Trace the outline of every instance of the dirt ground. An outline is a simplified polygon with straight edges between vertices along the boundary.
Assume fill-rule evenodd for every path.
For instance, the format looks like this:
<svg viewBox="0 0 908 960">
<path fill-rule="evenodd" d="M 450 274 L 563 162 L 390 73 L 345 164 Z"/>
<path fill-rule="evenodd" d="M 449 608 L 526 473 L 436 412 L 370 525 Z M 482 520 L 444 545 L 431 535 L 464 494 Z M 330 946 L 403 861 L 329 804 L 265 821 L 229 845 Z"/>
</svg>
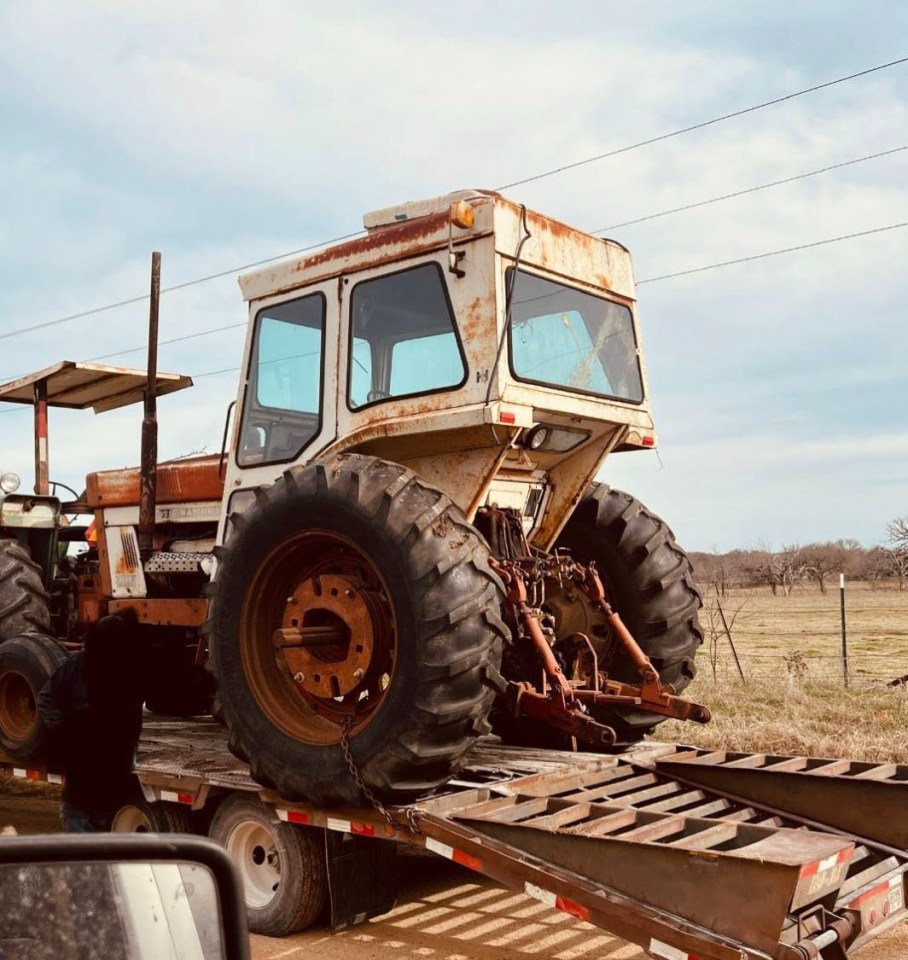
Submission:
<svg viewBox="0 0 908 960">
<path fill-rule="evenodd" d="M 478 878 L 475 874 L 440 859 L 424 857 L 401 857 L 398 904 L 392 912 L 362 925 L 335 933 L 321 926 L 281 940 L 251 935 L 252 960 L 314 959 L 323 960 L 522 960 L 534 956 L 563 960 L 646 960 L 642 950 L 558 911 L 550 910 L 532 899 Z M 11 824 L 21 833 L 59 832 L 58 790 L 44 784 L 0 779 L 0 827 Z M 908 924 L 904 923 L 855 954 L 863 960 L 904 960 L 908 954 Z"/>
</svg>

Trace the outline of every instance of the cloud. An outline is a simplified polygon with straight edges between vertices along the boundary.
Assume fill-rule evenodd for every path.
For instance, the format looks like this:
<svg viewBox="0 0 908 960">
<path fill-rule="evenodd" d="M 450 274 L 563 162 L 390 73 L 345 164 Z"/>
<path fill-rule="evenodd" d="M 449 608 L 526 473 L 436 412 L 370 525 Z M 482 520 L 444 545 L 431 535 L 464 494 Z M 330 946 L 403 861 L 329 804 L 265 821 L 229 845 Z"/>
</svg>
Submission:
<svg viewBox="0 0 908 960">
<path fill-rule="evenodd" d="M 164 250 L 165 286 L 358 228 L 364 210 L 464 186 L 493 186 L 613 149 L 884 61 L 887 45 L 908 26 L 904 6 L 766 2 L 756 12 L 745 5 L 639 3 L 613 8 L 582 0 L 561 9 L 528 0 L 461 4 L 457 13 L 408 0 L 383 6 L 345 0 L 328 6 L 277 0 L 251 5 L 157 3 L 143 8 L 96 0 L 61 6 L 37 0 L 0 11 L 6 54 L 0 67 L 5 125 L 0 161 L 0 333 L 146 291 L 150 249 Z M 893 514 L 906 460 L 903 432 L 907 229 L 638 287 L 650 385 L 665 469 L 654 459 L 617 457 L 605 469 L 655 504 L 693 544 L 747 545 L 778 528 L 780 541 L 852 535 L 869 543 Z M 908 125 L 908 70 L 897 68 L 513 189 L 514 198 L 584 229 L 598 227 L 900 145 Z M 635 255 L 637 276 L 646 278 L 907 220 L 904 153 L 708 207 L 612 231 Z M 130 351 L 108 362 L 141 366 L 147 309 L 142 304 L 0 343 L 0 380 L 53 362 Z M 54 416 L 51 457 L 71 483 L 89 469 L 137 461 L 139 408 L 97 420 L 90 414 Z M 162 399 L 162 454 L 219 445 L 225 407 L 236 393 L 236 372 L 201 377 L 192 393 Z M 232 277 L 167 295 L 162 304 L 162 340 L 243 322 L 246 311 Z M 198 375 L 239 366 L 243 331 L 235 329 L 162 347 L 160 366 Z M 0 413 L 3 468 L 31 463 L 30 418 Z M 859 494 L 869 482 L 886 494 L 871 498 Z"/>
</svg>

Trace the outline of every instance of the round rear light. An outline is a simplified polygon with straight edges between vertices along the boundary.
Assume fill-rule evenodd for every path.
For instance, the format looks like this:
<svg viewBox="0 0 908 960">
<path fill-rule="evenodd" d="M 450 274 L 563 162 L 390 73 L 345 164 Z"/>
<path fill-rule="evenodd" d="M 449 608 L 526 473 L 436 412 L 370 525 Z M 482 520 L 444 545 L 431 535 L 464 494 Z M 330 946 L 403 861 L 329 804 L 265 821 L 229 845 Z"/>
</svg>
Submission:
<svg viewBox="0 0 908 960">
<path fill-rule="evenodd" d="M 0 474 L 0 491 L 9 494 L 14 493 L 20 487 L 20 480 L 19 476 L 11 472 Z"/>
</svg>

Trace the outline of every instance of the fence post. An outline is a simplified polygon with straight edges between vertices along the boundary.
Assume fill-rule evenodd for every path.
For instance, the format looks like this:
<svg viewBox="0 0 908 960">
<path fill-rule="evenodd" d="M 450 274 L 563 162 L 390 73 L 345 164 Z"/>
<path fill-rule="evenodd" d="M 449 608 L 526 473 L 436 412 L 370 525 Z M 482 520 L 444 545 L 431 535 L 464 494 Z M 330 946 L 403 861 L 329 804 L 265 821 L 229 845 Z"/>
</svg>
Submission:
<svg viewBox="0 0 908 960">
<path fill-rule="evenodd" d="M 840 576 L 840 603 L 841 625 L 842 655 L 844 686 L 848 688 L 849 682 L 847 645 L 846 620 L 845 599 L 845 576 L 843 572 Z"/>
</svg>

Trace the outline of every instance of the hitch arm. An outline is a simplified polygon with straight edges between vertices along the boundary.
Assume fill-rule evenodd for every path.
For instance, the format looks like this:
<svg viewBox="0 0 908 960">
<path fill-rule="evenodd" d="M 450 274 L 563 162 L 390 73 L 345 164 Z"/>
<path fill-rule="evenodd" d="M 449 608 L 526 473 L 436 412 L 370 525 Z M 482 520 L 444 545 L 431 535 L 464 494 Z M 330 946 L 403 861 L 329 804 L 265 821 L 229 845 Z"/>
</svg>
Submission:
<svg viewBox="0 0 908 960">
<path fill-rule="evenodd" d="M 588 703 L 602 704 L 606 703 L 633 705 L 645 711 L 672 718 L 707 723 L 712 718 L 709 709 L 675 694 L 670 685 L 663 687 L 657 670 L 607 599 L 604 587 L 594 565 L 585 566 L 577 565 L 574 569 L 575 580 L 588 599 L 599 607 L 606 618 L 615 636 L 634 664 L 641 679 L 640 687 L 605 678 L 601 684 L 604 692 L 588 691 L 575 691 L 578 698 Z"/>
</svg>

